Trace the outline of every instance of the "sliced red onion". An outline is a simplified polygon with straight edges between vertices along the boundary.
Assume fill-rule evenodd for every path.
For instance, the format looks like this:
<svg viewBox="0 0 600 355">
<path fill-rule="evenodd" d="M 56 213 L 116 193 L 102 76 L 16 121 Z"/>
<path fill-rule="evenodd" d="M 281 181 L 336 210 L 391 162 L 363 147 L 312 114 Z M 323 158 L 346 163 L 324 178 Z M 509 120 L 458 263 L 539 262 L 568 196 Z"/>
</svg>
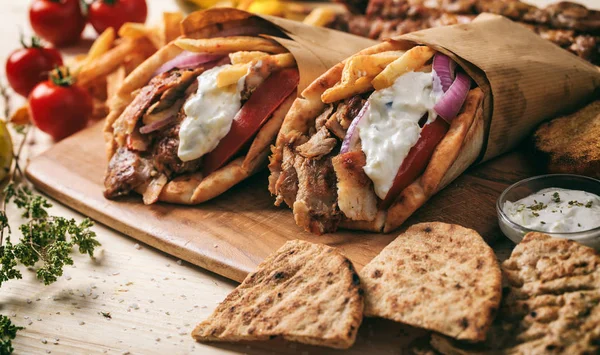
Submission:
<svg viewBox="0 0 600 355">
<path fill-rule="evenodd" d="M 151 123 L 140 127 L 139 132 L 142 134 L 147 134 L 160 129 L 166 126 L 175 120 L 177 116 L 176 115 L 172 115 L 162 120 Z"/>
<path fill-rule="evenodd" d="M 193 52 L 185 51 L 171 60 L 165 63 L 157 69 L 153 76 L 155 76 L 175 68 L 183 69 L 194 68 L 202 64 L 203 64 L 221 59 L 224 55 L 220 54 L 196 53 Z"/>
<path fill-rule="evenodd" d="M 439 78 L 443 91 L 446 92 L 452 84 L 455 78 L 456 63 L 452 59 L 447 56 L 439 52 L 434 55 L 433 61 L 433 69 Z"/>
<path fill-rule="evenodd" d="M 353 120 L 350 125 L 347 131 L 341 146 L 340 153 L 341 154 L 345 153 L 349 151 L 351 147 L 355 145 L 358 138 L 358 134 L 356 134 L 356 128 L 361 120 L 365 115 L 370 105 L 368 101 L 367 101 Z"/>
<path fill-rule="evenodd" d="M 470 88 L 471 81 L 468 75 L 462 72 L 458 72 L 454 81 L 435 105 L 434 109 L 436 113 L 449 123 L 455 118 L 463 105 Z"/>
</svg>

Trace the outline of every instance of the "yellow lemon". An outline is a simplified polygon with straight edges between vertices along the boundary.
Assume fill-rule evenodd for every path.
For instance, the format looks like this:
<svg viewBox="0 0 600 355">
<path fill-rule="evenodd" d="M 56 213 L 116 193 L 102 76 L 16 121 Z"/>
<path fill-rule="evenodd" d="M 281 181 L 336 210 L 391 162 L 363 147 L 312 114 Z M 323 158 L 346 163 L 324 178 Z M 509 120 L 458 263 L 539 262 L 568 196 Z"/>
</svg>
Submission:
<svg viewBox="0 0 600 355">
<path fill-rule="evenodd" d="M 7 176 L 10 169 L 13 157 L 13 145 L 11 137 L 9 132 L 6 126 L 6 122 L 0 119 L 0 182 Z"/>
</svg>

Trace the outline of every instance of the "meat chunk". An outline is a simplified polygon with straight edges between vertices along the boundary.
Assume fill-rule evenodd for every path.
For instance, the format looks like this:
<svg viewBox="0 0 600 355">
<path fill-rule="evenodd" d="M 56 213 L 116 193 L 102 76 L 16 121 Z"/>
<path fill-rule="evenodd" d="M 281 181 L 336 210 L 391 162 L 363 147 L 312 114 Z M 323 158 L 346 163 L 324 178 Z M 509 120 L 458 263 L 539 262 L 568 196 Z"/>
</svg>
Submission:
<svg viewBox="0 0 600 355">
<path fill-rule="evenodd" d="M 154 163 L 155 168 L 160 172 L 170 176 L 174 174 L 180 174 L 197 170 L 200 169 L 201 159 L 184 162 L 177 155 L 179 144 L 179 134 L 180 124 L 176 124 L 161 132 L 158 137 L 153 151 Z"/>
<path fill-rule="evenodd" d="M 283 200 L 291 209 L 296 198 L 298 190 L 298 177 L 294 165 L 295 158 L 292 149 L 287 146 L 283 148 L 283 155 L 281 167 L 281 171 L 275 184 L 275 192 L 277 197 L 275 205 L 279 206 Z"/>
<path fill-rule="evenodd" d="M 170 89 L 177 88 L 176 90 L 172 90 L 169 96 L 183 93 L 196 77 L 203 71 L 199 69 L 197 70 L 173 70 L 160 74 L 152 79 L 146 86 L 142 88 L 132 101 L 123 112 L 113 125 L 113 132 L 119 145 L 124 145 L 125 137 L 134 130 L 139 120 L 152 103 L 160 98 L 162 94 L 166 92 Z"/>
<path fill-rule="evenodd" d="M 305 143 L 297 147 L 296 149 L 299 154 L 306 158 L 315 159 L 320 159 L 324 156 L 330 153 L 337 144 L 338 141 L 334 138 L 331 138 L 328 129 L 325 127 L 323 127 L 318 131 Z"/>
<path fill-rule="evenodd" d="M 366 102 L 359 94 L 352 97 L 339 104 L 337 108 L 327 121 L 325 125 L 335 136 L 342 140 L 344 139 L 346 132 L 354 118 L 356 117 Z"/>
<path fill-rule="evenodd" d="M 294 167 L 298 176 L 298 189 L 296 200 L 293 205 L 293 212 L 296 223 L 307 231 L 317 234 L 335 231 L 340 221 L 341 216 L 337 207 L 336 179 L 331 160 L 329 157 L 320 160 L 310 159 L 297 155 L 294 162 Z"/>
<path fill-rule="evenodd" d="M 325 109 L 315 120 L 315 126 L 316 130 L 322 129 L 320 128 L 324 126 L 328 120 L 333 113 L 334 106 L 332 105 L 328 105 Z"/>
<path fill-rule="evenodd" d="M 343 212 L 346 217 L 352 220 L 371 221 L 375 219 L 377 215 L 377 198 L 374 192 L 372 182 L 365 173 L 363 169 L 366 163 L 366 158 L 363 152 L 359 150 L 338 155 L 332 159 L 333 168 L 337 177 L 337 196 L 339 209 Z"/>
<path fill-rule="evenodd" d="M 107 174 L 104 183 L 105 187 L 104 196 L 109 199 L 128 194 L 132 190 L 146 182 L 150 178 L 152 170 L 152 165 L 148 160 L 142 157 L 137 153 L 123 147 L 118 149 L 111 159 L 109 163 Z"/>
</svg>

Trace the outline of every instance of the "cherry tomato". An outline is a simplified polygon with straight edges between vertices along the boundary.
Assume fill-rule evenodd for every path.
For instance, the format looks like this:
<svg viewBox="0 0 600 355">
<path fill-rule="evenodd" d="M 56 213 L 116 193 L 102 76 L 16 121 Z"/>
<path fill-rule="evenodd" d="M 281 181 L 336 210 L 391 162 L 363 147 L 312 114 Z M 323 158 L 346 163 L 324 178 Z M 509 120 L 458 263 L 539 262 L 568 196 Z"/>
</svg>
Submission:
<svg viewBox="0 0 600 355">
<path fill-rule="evenodd" d="M 260 128 L 272 114 L 296 88 L 299 82 L 299 72 L 295 67 L 281 70 L 270 75 L 255 91 L 237 114 L 233 121 L 229 133 L 222 139 L 214 150 L 205 155 L 203 172 L 207 175 L 211 172 L 218 169 L 226 163 L 257 133 Z"/>
<path fill-rule="evenodd" d="M 34 0 L 31 4 L 29 11 L 29 17 L 31 25 L 36 34 L 56 46 L 64 46 L 72 44 L 78 41 L 86 24 L 86 20 L 81 10 L 80 4 L 80 0 Z"/>
<path fill-rule="evenodd" d="M 29 112 L 33 121 L 38 128 L 52 136 L 57 141 L 62 139 L 86 127 L 93 108 L 92 100 L 87 91 L 73 84 L 69 76 L 64 76 L 59 69 L 58 78 L 51 74 L 51 79 L 40 83 L 35 87 L 29 96 Z"/>
<path fill-rule="evenodd" d="M 123 24 L 127 22 L 132 22 L 145 23 L 147 15 L 147 5 L 145 0 L 95 0 L 89 7 L 89 21 L 99 35 L 111 26 L 117 32 Z"/>
<path fill-rule="evenodd" d="M 6 75 L 9 83 L 15 92 L 23 96 L 27 97 L 33 88 L 39 83 L 48 79 L 48 73 L 56 67 L 62 65 L 62 58 L 60 54 L 56 49 L 49 47 L 43 47 L 40 43 L 39 38 L 33 36 L 31 46 L 27 46 L 23 40 L 21 40 L 23 47 L 14 51 L 8 58 L 6 65 Z"/>
</svg>

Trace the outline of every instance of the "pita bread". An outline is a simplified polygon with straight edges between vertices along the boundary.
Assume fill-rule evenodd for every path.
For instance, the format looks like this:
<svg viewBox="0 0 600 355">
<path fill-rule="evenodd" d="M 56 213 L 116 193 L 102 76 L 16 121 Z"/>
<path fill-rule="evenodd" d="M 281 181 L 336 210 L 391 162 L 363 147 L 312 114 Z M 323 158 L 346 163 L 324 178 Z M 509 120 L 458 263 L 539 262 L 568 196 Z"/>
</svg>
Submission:
<svg viewBox="0 0 600 355">
<path fill-rule="evenodd" d="M 377 232 L 389 232 L 397 228 L 430 198 L 459 176 L 472 164 L 476 161 L 483 146 L 484 138 L 483 106 L 484 94 L 478 87 L 470 91 L 459 115 L 454 119 L 448 132 L 436 149 L 424 173 L 400 193 L 398 197 L 388 209 L 379 209 L 376 218 L 370 221 L 358 221 L 343 217 L 338 226 L 343 228 Z M 278 181 L 282 173 L 283 153 L 284 147 L 294 148 L 298 143 L 303 141 L 302 136 L 310 136 L 317 117 L 322 113 L 326 106 L 321 99 L 322 94 L 341 80 L 344 64 L 347 60 L 333 67 L 307 87 L 296 100 L 287 114 L 280 131 L 270 161 L 269 167 L 271 174 L 269 178 L 269 189 L 272 194 L 277 196 L 277 203 L 286 199 L 279 194 Z M 362 55 L 410 49 L 407 42 L 387 41 L 359 52 L 355 55 Z M 306 219 L 296 218 L 301 221 Z"/>
<path fill-rule="evenodd" d="M 229 342 L 266 340 L 276 337 L 308 344 L 344 349 L 352 346 L 362 319 L 363 309 L 363 299 L 358 277 L 351 262 L 335 249 L 324 245 L 295 240 L 288 242 L 276 252 L 268 257 L 221 303 L 210 317 L 195 328 L 191 335 L 198 341 L 224 341 Z"/>
<path fill-rule="evenodd" d="M 439 351 L 446 354 L 468 354 L 488 352 L 518 354 L 598 354 L 600 350 L 600 255 L 593 249 L 570 240 L 555 238 L 536 232 L 530 232 L 514 249 L 510 258 L 502 264 L 503 275 L 508 286 L 496 320 L 485 343 L 477 346 L 468 346 L 434 334 L 431 344 Z"/>
<path fill-rule="evenodd" d="M 585 175 L 598 179 L 600 178 L 600 151 L 598 141 L 600 133 L 600 100 L 596 100 L 572 114 L 557 118 L 538 127 L 531 140 L 533 157 L 537 163 L 550 173 L 561 173 Z"/>
<path fill-rule="evenodd" d="M 448 335 L 458 339 L 474 341 L 484 340 L 500 303 L 501 295 L 501 272 L 494 253 L 477 232 L 457 225 L 435 222 L 412 225 L 406 232 L 401 234 L 367 265 L 359 273 L 365 292 L 365 315 L 385 318 Z"/>
</svg>

